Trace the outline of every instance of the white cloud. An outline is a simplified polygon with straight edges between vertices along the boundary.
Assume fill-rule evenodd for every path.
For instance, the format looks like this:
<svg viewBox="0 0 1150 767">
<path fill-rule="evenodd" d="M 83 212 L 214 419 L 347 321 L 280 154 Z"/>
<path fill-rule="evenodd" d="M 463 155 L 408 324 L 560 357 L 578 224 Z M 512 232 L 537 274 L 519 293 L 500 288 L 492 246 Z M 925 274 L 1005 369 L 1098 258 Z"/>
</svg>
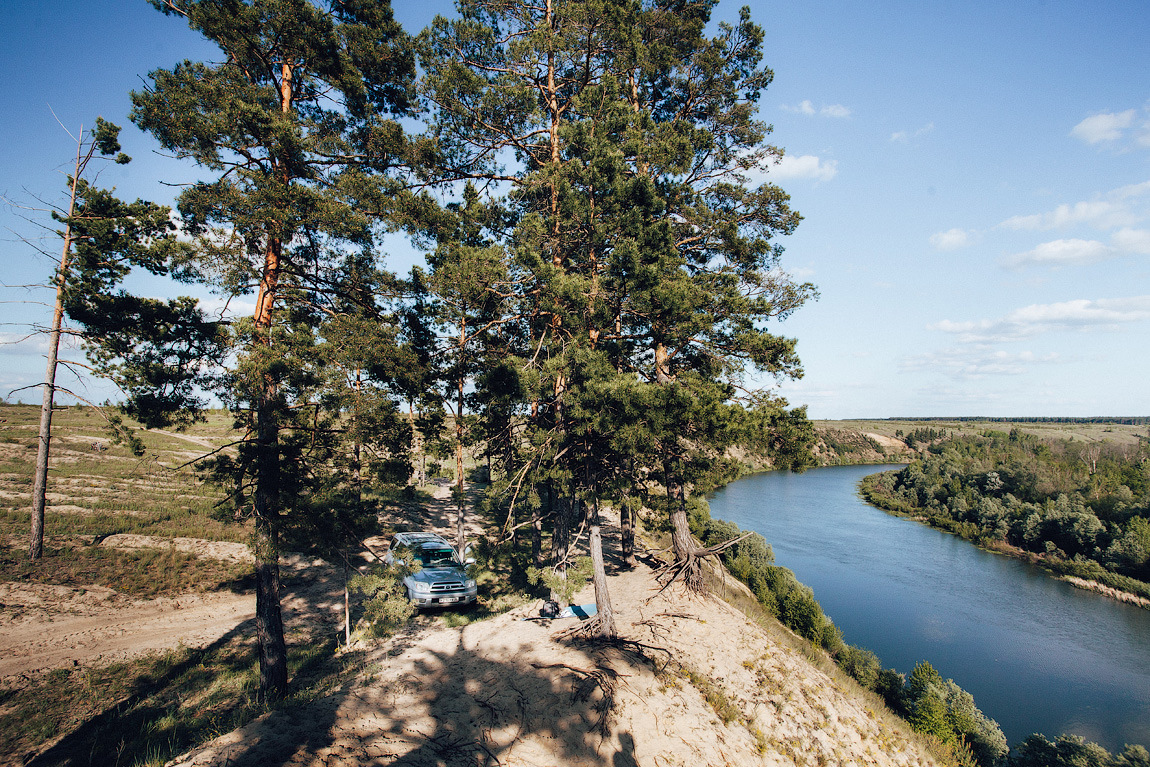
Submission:
<svg viewBox="0 0 1150 767">
<path fill-rule="evenodd" d="M 198 300 L 198 307 L 210 317 L 217 317 L 227 319 L 233 319 L 253 316 L 256 306 L 254 300 L 245 300 L 241 298 L 233 298 L 226 300 L 216 296 Z"/>
<path fill-rule="evenodd" d="M 1123 137 L 1123 133 L 1134 123 L 1135 110 L 1131 109 L 1117 113 L 1100 113 L 1084 119 L 1072 129 L 1071 135 L 1090 144 L 1116 141 Z"/>
<path fill-rule="evenodd" d="M 1005 319 L 1009 323 L 1034 327 L 1043 326 L 1081 327 L 1103 325 L 1109 326 L 1150 319 L 1150 295 L 1124 298 L 1091 300 L 1081 299 L 1050 304 L 1035 304 L 1011 312 Z"/>
<path fill-rule="evenodd" d="M 1150 218 L 1150 181 L 1117 188 L 1097 199 L 1069 204 L 1061 204 L 1051 211 L 1035 214 L 1014 216 L 1003 221 L 1000 226 L 1007 229 L 1041 231 L 1067 227 L 1082 224 L 1102 229 L 1133 225 Z"/>
<path fill-rule="evenodd" d="M 1111 245 L 1096 240 L 1062 239 L 1043 243 L 1031 250 L 1008 257 L 1002 263 L 1009 268 L 1022 268 L 1032 266 L 1050 266 L 1054 267 L 1089 264 L 1128 255 L 1150 255 L 1150 230 L 1143 229 L 1123 228 L 1111 235 Z"/>
<path fill-rule="evenodd" d="M 1112 242 L 1115 248 L 1125 252 L 1146 255 L 1150 255 L 1150 230 L 1140 229 L 1123 228 L 1112 235 Z"/>
<path fill-rule="evenodd" d="M 958 322 L 944 320 L 927 328 L 955 335 L 961 343 L 982 344 L 1014 341 L 1052 331 L 1097 329 L 1114 330 L 1123 325 L 1150 320 L 1150 295 L 1123 298 L 1090 300 L 1083 299 L 1047 304 L 1035 304 L 1015 310 L 998 319 Z"/>
<path fill-rule="evenodd" d="M 810 115 L 816 114 L 816 110 L 813 104 L 810 100 L 804 100 L 798 106 L 782 105 L 782 109 L 789 112 Z"/>
<path fill-rule="evenodd" d="M 1066 227 L 1081 223 L 1092 224 L 1104 228 L 1119 220 L 1125 222 L 1129 220 L 1129 214 L 1119 205 L 1112 202 L 1097 200 L 1086 202 L 1078 202 L 1073 205 L 1061 204 L 1054 210 L 1047 213 L 1013 217 L 1003 222 L 1002 227 L 1019 230 L 1046 230 Z"/>
<path fill-rule="evenodd" d="M 1115 253 L 1112 248 L 1097 240 L 1064 239 L 1043 243 L 1030 251 L 1011 256 L 1005 260 L 1005 265 L 1012 268 L 1019 268 L 1036 265 L 1062 266 L 1095 263 L 1112 257 Z"/>
<path fill-rule="evenodd" d="M 776 179 L 813 179 L 819 181 L 826 181 L 834 178 L 837 173 L 837 160 L 824 160 L 814 155 L 803 155 L 799 156 L 785 155 L 770 170 L 771 176 Z"/>
<path fill-rule="evenodd" d="M 935 249 L 943 251 L 957 250 L 969 246 L 973 241 L 973 234 L 965 230 L 957 228 L 953 228 L 947 231 L 936 233 L 930 237 L 930 243 Z"/>
<path fill-rule="evenodd" d="M 785 111 L 810 116 L 819 115 L 832 118 L 848 118 L 852 113 L 848 107 L 839 104 L 823 105 L 822 107 L 818 107 L 810 100 L 804 100 L 797 105 L 782 105 L 781 108 Z"/>
<path fill-rule="evenodd" d="M 1021 375 L 1037 364 L 1046 364 L 1062 361 L 1058 354 L 1037 355 L 1028 351 L 1013 353 L 982 348 L 959 347 L 904 358 L 899 365 L 904 371 L 918 371 L 941 372 L 954 378 L 968 379 L 996 375 Z"/>
<path fill-rule="evenodd" d="M 936 126 L 931 122 L 926 125 L 912 132 L 906 131 L 899 131 L 892 134 L 890 138 L 890 142 L 903 143 L 907 143 L 912 139 L 918 138 L 924 135 L 931 133 Z"/>
</svg>

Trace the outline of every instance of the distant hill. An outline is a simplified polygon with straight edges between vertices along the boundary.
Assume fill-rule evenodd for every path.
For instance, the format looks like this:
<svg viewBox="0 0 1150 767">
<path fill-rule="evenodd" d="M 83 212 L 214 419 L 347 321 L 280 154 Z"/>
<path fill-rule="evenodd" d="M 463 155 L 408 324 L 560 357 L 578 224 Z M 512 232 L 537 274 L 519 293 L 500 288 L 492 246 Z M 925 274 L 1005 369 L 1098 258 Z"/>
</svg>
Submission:
<svg viewBox="0 0 1150 767">
<path fill-rule="evenodd" d="M 912 460 L 934 442 L 952 436 L 990 431 L 1008 432 L 1015 429 L 1044 438 L 1135 444 L 1150 437 L 1150 417 L 1082 418 L 1041 417 L 1012 419 L 979 417 L 925 418 L 826 420 L 813 421 L 818 439 L 815 451 L 819 465 L 841 465 L 899 463 Z"/>
</svg>

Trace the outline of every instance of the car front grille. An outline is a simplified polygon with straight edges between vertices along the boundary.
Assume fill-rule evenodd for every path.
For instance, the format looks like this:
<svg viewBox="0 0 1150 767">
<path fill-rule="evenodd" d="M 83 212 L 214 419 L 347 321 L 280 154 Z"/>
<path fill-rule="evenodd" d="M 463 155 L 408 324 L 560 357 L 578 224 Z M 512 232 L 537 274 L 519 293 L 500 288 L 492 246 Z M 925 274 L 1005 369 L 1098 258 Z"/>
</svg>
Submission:
<svg viewBox="0 0 1150 767">
<path fill-rule="evenodd" d="M 431 588 L 432 593 L 438 593 L 460 591 L 464 589 L 464 583 L 461 581 L 440 581 L 438 582 L 432 583 Z"/>
</svg>

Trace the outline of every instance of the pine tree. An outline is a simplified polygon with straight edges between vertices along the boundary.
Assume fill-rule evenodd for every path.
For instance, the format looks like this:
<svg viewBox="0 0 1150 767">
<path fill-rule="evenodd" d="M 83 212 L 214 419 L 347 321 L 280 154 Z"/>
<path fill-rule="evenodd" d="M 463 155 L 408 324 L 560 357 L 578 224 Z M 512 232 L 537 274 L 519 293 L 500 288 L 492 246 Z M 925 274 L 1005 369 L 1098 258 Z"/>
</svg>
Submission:
<svg viewBox="0 0 1150 767">
<path fill-rule="evenodd" d="M 254 519 L 257 568 L 257 633 L 263 695 L 275 698 L 286 692 L 287 670 L 279 596 L 279 556 L 285 533 L 302 518 L 316 489 L 314 468 L 331 456 L 325 437 L 348 430 L 324 422 L 323 393 L 332 389 L 322 369 L 323 345 L 335 337 L 350 338 L 342 305 L 351 302 L 373 321 L 397 322 L 372 300 L 349 279 L 357 255 L 370 263 L 380 221 L 402 222 L 423 204 L 401 185 L 398 158 L 410 149 L 397 119 L 408 113 L 414 67 L 408 40 L 392 18 L 388 3 L 363 0 L 317 3 L 304 0 L 150 0 L 162 12 L 179 17 L 221 48 L 221 63 L 186 62 L 151 73 L 148 88 L 133 94 L 133 121 L 179 157 L 195 162 L 210 177 L 182 191 L 177 202 L 185 231 L 197 245 L 183 272 L 230 298 L 256 292 L 252 317 L 229 325 L 229 368 L 215 380 L 215 393 L 233 411 L 243 436 L 234 453 L 216 457 L 216 475 L 229 483 L 237 512 Z M 391 450 L 403 452 L 391 406 L 380 408 L 398 442 Z M 134 391 L 142 396 L 151 384 L 141 380 Z M 362 423 L 366 413 L 356 409 L 354 419 Z M 344 373 L 355 370 L 352 354 Z"/>
<path fill-rule="evenodd" d="M 119 165 L 131 161 L 119 148 L 119 127 L 98 117 L 95 128 L 86 137 L 81 131 L 73 173 L 68 178 L 68 211 L 53 211 L 52 217 L 64 224 L 62 254 L 54 276 L 56 299 L 49 333 L 49 349 L 40 426 L 39 450 L 33 483 L 33 509 L 29 552 L 31 560 L 40 558 L 43 546 L 47 479 L 53 405 L 56 392 L 62 390 L 83 401 L 83 397 L 58 385 L 56 378 L 59 344 L 65 331 L 82 340 L 94 365 L 88 371 L 117 380 L 140 373 L 138 367 L 124 366 L 109 358 L 102 334 L 110 328 L 130 334 L 144 322 L 154 337 L 177 325 L 192 329 L 183 350 L 173 350 L 177 358 L 202 348 L 203 340 L 216 334 L 214 324 L 204 322 L 192 303 L 179 299 L 168 301 L 127 299 L 123 292 L 112 292 L 124 276 L 137 267 L 156 275 L 169 275 L 171 262 L 185 248 L 177 239 L 169 208 L 140 200 L 129 203 L 118 199 L 113 192 L 93 185 L 83 176 L 94 159 L 114 157 Z M 161 381 L 152 399 L 187 397 L 187 378 L 177 374 Z M 142 452 L 142 443 L 123 427 L 121 417 L 105 412 L 115 440 L 127 441 L 134 452 Z M 146 345 L 138 351 L 137 364 L 154 364 L 155 347 Z M 151 401 L 140 401 L 140 407 L 149 407 Z M 65 329 L 65 317 L 71 322 Z"/>
<path fill-rule="evenodd" d="M 624 0 L 549 1 L 536 7 L 465 1 L 458 21 L 437 20 L 423 38 L 426 96 L 434 110 L 435 144 L 444 177 L 508 184 L 517 225 L 511 240 L 522 286 L 518 306 L 523 342 L 518 355 L 532 455 L 512 473 L 514 487 L 537 487 L 554 520 L 553 557 L 561 567 L 573 509 L 615 497 L 644 477 L 659 476 L 665 492 L 660 502 L 673 523 L 677 566 L 691 588 L 700 588 L 699 548 L 691 541 L 686 511 L 691 496 L 701 494 L 734 470 L 723 451 L 740 437 L 741 409 L 733 405 L 746 368 L 782 377 L 801 374 L 793 342 L 766 331 L 766 322 L 783 318 L 815 294 L 810 285 L 797 285 L 777 268 L 781 250 L 772 240 L 791 231 L 799 221 L 782 190 L 768 183 L 747 190 L 746 179 L 782 154 L 762 141 L 770 128 L 754 120 L 755 102 L 772 75 L 760 66 L 762 33 L 744 12 L 736 26 L 722 25 L 714 38 L 705 34 L 714 2 L 628 2 Z"/>
</svg>

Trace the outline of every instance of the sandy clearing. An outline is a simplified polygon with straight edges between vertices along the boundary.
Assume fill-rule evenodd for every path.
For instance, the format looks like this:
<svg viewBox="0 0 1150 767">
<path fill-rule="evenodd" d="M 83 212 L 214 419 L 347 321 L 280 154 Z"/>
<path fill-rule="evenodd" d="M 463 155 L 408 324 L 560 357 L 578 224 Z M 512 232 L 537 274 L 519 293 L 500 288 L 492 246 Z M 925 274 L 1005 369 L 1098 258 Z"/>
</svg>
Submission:
<svg viewBox="0 0 1150 767">
<path fill-rule="evenodd" d="M 324 765 L 651 765 L 935 764 L 905 736 L 874 716 L 865 702 L 809 663 L 798 651 L 776 642 L 743 615 L 715 598 L 689 598 L 674 590 L 657 597 L 651 571 L 644 567 L 610 577 L 610 588 L 621 632 L 638 646 L 598 647 L 554 637 L 573 621 L 524 620 L 536 616 L 538 604 L 460 628 L 413 629 L 370 651 L 369 671 L 334 694 L 315 703 L 274 712 L 170 762 L 168 767 L 214 767 L 270 764 L 313 767 Z M 682 665 L 704 675 L 751 718 L 723 725 L 697 689 L 677 669 Z"/>
</svg>

